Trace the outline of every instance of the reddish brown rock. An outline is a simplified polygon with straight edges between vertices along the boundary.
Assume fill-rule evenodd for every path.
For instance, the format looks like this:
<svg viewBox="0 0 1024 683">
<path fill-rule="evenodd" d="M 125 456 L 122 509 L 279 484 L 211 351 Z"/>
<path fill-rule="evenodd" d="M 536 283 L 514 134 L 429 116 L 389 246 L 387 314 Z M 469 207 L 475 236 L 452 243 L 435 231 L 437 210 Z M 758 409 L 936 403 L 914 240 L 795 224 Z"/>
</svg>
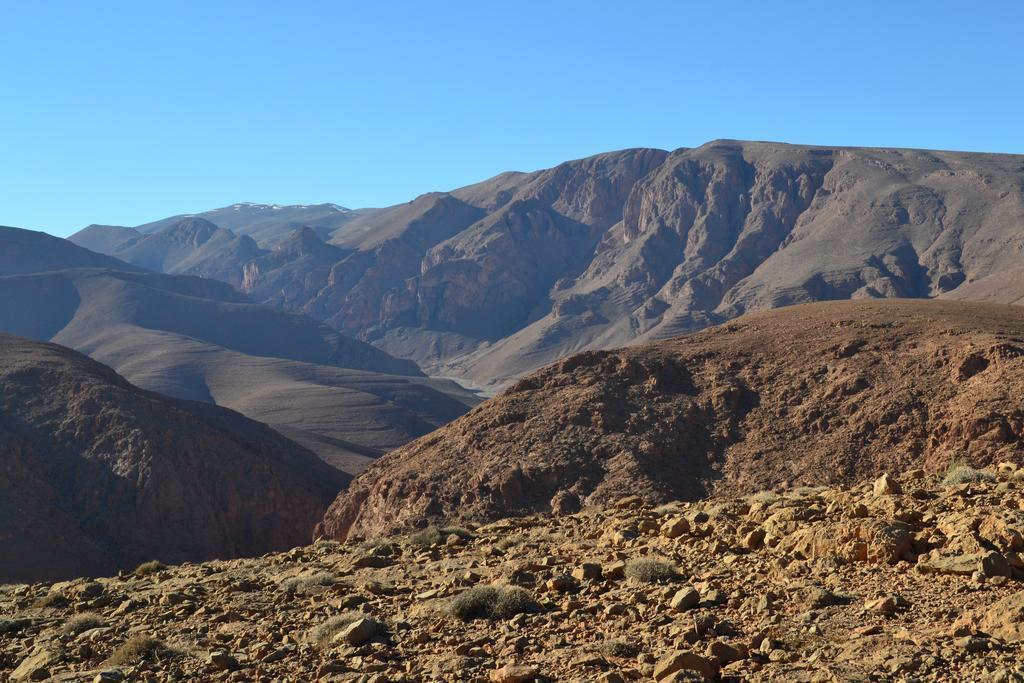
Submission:
<svg viewBox="0 0 1024 683">
<path fill-rule="evenodd" d="M 953 382 L 949 365 L 967 349 L 996 350 L 1010 336 L 1024 338 L 1024 317 L 1018 307 L 922 301 L 856 301 L 801 306 L 748 316 L 697 334 L 614 351 L 583 353 L 566 359 L 525 378 L 455 422 L 374 462 L 333 504 L 321 529 L 333 538 L 373 535 L 420 526 L 432 519 L 483 520 L 550 509 L 550 501 L 559 491 L 574 490 L 588 504 L 608 503 L 630 495 L 643 504 L 675 499 L 693 500 L 711 494 L 741 494 L 766 487 L 871 481 L 883 473 L 918 468 L 935 473 L 966 454 L 974 465 L 1021 460 L 1017 443 L 1024 438 L 1024 359 L 1000 350 L 976 381 Z M 801 540 L 812 553 L 841 541 L 851 557 L 891 563 L 910 547 L 898 525 L 882 529 L 875 522 L 812 532 Z M 909 513 L 891 478 L 881 487 L 890 492 L 867 500 L 896 523 Z M 762 527 L 777 540 L 804 520 L 785 520 L 782 509 Z M 846 345 L 858 349 L 837 359 L 832 350 Z M 851 500 L 850 509 L 866 516 L 869 508 Z"/>
</svg>

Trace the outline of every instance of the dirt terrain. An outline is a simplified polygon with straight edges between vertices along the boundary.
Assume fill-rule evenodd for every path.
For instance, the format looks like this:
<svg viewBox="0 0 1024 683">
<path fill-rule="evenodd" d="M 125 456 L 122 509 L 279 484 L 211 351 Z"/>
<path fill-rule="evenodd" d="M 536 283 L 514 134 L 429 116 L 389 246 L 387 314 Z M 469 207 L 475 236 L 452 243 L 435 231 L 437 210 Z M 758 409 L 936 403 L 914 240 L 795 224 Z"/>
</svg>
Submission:
<svg viewBox="0 0 1024 683">
<path fill-rule="evenodd" d="M 16 681 L 349 681 L 354 683 L 586 681 L 951 681 L 1018 682 L 1024 680 L 1024 559 L 1023 473 L 1010 463 L 985 471 L 956 467 L 943 482 L 915 469 L 849 488 L 800 487 L 736 498 L 648 507 L 634 496 L 565 516 L 542 515 L 367 541 L 325 542 L 259 558 L 165 567 L 155 562 L 111 578 L 0 587 L 0 673 Z"/>
</svg>

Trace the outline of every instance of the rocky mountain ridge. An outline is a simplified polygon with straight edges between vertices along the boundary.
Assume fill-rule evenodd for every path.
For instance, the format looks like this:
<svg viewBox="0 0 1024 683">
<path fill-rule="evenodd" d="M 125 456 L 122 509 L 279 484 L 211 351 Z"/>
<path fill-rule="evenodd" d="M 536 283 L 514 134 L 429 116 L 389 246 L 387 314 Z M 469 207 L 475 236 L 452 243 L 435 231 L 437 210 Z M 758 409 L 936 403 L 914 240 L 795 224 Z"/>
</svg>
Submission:
<svg viewBox="0 0 1024 683">
<path fill-rule="evenodd" d="M 958 459 L 980 465 L 1019 460 L 1024 427 L 1020 390 L 1024 385 L 1024 309 L 1006 305 L 908 300 L 871 300 L 811 304 L 752 314 L 692 335 L 609 351 L 590 351 L 571 356 L 523 379 L 452 423 L 376 461 L 341 493 L 325 517 L 322 532 L 333 538 L 372 536 L 417 528 L 436 521 L 486 521 L 508 516 L 602 504 L 630 494 L 649 502 L 747 493 L 764 487 L 853 483 L 885 472 L 921 468 L 934 473 Z"/>
<path fill-rule="evenodd" d="M 352 211 L 335 225 L 310 230 L 326 243 L 317 259 L 306 255 L 251 262 L 233 261 L 231 278 L 258 300 L 311 315 L 401 357 L 412 358 L 432 374 L 464 377 L 478 384 L 500 385 L 569 354 L 695 331 L 751 311 L 821 300 L 906 297 L 967 299 L 1011 303 L 1024 299 L 1019 264 L 1024 244 L 1024 156 L 920 150 L 824 147 L 718 140 L 694 149 L 664 150 L 636 149 L 597 155 L 533 173 L 507 173 L 464 189 L 424 195 L 402 206 Z M 292 232 L 279 230 L 271 248 Z"/>
</svg>

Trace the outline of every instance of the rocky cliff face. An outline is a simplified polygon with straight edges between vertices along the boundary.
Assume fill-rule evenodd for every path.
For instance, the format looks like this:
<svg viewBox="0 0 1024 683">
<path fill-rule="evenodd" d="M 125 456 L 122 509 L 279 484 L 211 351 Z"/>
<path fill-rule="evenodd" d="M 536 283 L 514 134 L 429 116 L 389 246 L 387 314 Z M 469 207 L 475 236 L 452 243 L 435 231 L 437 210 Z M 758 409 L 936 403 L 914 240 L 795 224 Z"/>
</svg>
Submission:
<svg viewBox="0 0 1024 683">
<path fill-rule="evenodd" d="M 103 575 L 153 559 L 175 562 L 257 554 L 291 547 L 304 541 L 345 478 L 311 453 L 259 423 L 214 406 L 171 399 L 135 388 L 108 368 L 63 347 L 0 334 L 0 470 L 0 517 L 4 520 L 0 546 L 0 582 L 52 579 L 84 574 Z"/>
<path fill-rule="evenodd" d="M 613 351 L 587 352 L 572 356 L 523 379 L 453 423 L 380 459 L 339 495 L 326 517 L 321 531 L 335 538 L 372 535 L 425 525 L 432 519 L 489 519 L 635 495 L 650 502 L 749 492 L 762 487 L 849 482 L 915 466 L 934 471 L 959 458 L 979 463 L 1018 459 L 1024 424 L 1019 388 L 1024 386 L 1024 314 L 1017 307 L 943 302 L 885 301 L 816 304 L 751 315 L 694 335 Z"/>
<path fill-rule="evenodd" d="M 479 184 L 446 193 L 433 193 L 396 207 L 351 212 L 329 228 L 310 231 L 310 239 L 322 238 L 338 249 L 315 258 L 289 250 L 251 263 L 232 260 L 232 275 L 254 298 L 320 318 L 341 330 L 416 361 L 433 374 L 460 375 L 481 384 L 502 384 L 570 353 L 690 332 L 749 312 L 803 302 L 857 298 L 928 297 L 971 299 L 1008 303 L 1024 299 L 1019 263 L 1024 246 L 1024 160 L 1021 156 L 862 148 L 833 148 L 716 140 L 699 148 L 668 151 L 639 149 L 603 154 L 534 173 L 506 173 Z"/>
</svg>

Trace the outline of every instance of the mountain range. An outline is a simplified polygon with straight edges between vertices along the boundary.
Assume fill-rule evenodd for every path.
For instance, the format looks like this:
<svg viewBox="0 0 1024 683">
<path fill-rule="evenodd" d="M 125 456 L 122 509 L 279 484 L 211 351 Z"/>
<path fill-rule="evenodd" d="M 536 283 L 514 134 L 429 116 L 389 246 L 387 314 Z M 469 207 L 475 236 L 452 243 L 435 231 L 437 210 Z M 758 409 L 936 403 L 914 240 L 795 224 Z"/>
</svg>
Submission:
<svg viewBox="0 0 1024 683">
<path fill-rule="evenodd" d="M 228 285 L 213 279 L 154 273 L 92 252 L 44 233 L 0 227 L 0 331 L 74 348 L 109 366 L 140 387 L 175 397 L 231 407 L 254 419 L 271 424 L 319 454 L 325 461 L 352 475 L 372 459 L 455 418 L 480 399 L 451 382 L 426 378 L 413 361 L 397 359 L 370 345 L 344 335 L 308 317 L 257 304 Z"/>
<path fill-rule="evenodd" d="M 5 467 L 19 476 L 7 512 L 25 522 L 4 538 L 33 577 L 118 570 L 145 556 L 176 560 L 260 553 L 320 534 L 341 539 L 392 533 L 456 518 L 472 523 L 516 514 L 557 512 L 634 495 L 648 502 L 746 493 L 761 487 L 857 482 L 893 467 L 939 469 L 960 458 L 983 464 L 1015 459 L 1023 434 L 1018 403 L 1024 324 L 1015 303 L 1024 301 L 1024 157 L 915 150 L 817 147 L 717 140 L 692 150 L 634 149 L 602 154 L 533 173 L 505 173 L 482 183 L 378 209 L 242 204 L 132 227 L 91 226 L 67 240 L 16 228 L 0 228 L 0 331 L 10 397 L 4 412 Z M 161 514 L 176 522 L 146 546 L 115 528 L 118 514 L 143 531 Z M 54 529 L 81 566 L 47 562 L 33 545 Z M 253 502 L 270 495 L 276 528 Z M 222 484 L 180 492 L 192 476 Z M 113 515 L 102 513 L 97 491 L 110 491 Z M 196 524 L 211 527 L 209 536 L 190 542 Z M 481 404 L 481 392 L 464 387 L 506 391 Z"/>
<path fill-rule="evenodd" d="M 428 374 L 461 378 L 477 385 L 501 385 L 568 354 L 684 334 L 754 311 L 821 300 L 905 297 L 980 300 L 1007 303 L 1023 301 L 1024 156 L 897 149 L 842 148 L 721 140 L 677 151 L 637 149 L 601 154 L 532 173 L 506 173 L 465 188 L 422 195 L 409 203 L 381 209 L 342 210 L 331 205 L 274 208 L 239 205 L 187 217 L 178 216 L 135 228 L 88 227 L 70 240 L 143 267 L 220 279 L 236 286 L 257 301 L 311 316 L 399 357 L 415 360 Z"/>
</svg>

